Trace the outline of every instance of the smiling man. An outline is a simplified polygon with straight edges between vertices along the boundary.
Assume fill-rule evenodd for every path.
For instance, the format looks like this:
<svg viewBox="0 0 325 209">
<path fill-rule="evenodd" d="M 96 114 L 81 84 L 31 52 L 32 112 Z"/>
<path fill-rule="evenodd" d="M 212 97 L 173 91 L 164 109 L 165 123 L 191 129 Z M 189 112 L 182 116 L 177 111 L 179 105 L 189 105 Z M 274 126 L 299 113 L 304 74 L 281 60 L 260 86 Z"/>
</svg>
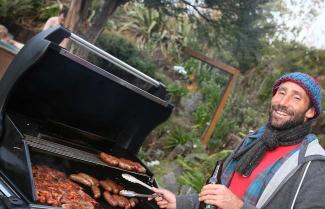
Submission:
<svg viewBox="0 0 325 209">
<path fill-rule="evenodd" d="M 157 203 L 161 208 L 176 209 L 198 209 L 200 201 L 210 204 L 222 209 L 254 209 L 258 208 L 273 209 L 298 209 L 325 208 L 325 152 L 318 142 L 316 136 L 310 133 L 311 125 L 322 112 L 322 93 L 319 84 L 309 75 L 297 72 L 284 75 L 274 83 L 268 123 L 253 134 L 248 135 L 225 162 L 221 179 L 222 184 L 208 185 L 204 186 L 199 194 L 176 196 L 168 190 L 153 188 L 154 192 L 164 194 L 156 199 Z"/>
</svg>

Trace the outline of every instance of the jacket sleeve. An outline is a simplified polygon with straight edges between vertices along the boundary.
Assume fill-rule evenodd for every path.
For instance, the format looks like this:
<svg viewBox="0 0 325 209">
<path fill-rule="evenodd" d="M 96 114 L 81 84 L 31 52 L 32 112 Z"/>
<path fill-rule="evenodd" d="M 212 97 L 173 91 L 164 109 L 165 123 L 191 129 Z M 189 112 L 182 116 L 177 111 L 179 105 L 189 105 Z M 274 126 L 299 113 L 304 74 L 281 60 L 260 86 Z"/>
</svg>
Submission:
<svg viewBox="0 0 325 209">
<path fill-rule="evenodd" d="M 246 203 L 244 203 L 244 205 L 242 209 L 258 209 L 256 207 L 250 204 Z"/>
<path fill-rule="evenodd" d="M 179 209 L 198 209 L 199 207 L 199 199 L 198 194 L 191 194 L 189 195 L 182 195 L 176 196 L 176 208 Z"/>
<path fill-rule="evenodd" d="M 309 209 L 311 208 L 316 209 L 325 208 L 325 161 L 317 160 L 319 161 L 312 161 L 308 170 L 297 197 L 294 207 L 296 209 Z"/>
<path fill-rule="evenodd" d="M 176 208 L 179 209 L 198 209 L 200 204 L 198 198 L 198 194 L 192 194 L 190 195 L 181 195 L 176 197 Z M 244 203 L 244 207 L 241 209 L 257 209 L 256 207 L 250 204 L 246 203 Z"/>
</svg>

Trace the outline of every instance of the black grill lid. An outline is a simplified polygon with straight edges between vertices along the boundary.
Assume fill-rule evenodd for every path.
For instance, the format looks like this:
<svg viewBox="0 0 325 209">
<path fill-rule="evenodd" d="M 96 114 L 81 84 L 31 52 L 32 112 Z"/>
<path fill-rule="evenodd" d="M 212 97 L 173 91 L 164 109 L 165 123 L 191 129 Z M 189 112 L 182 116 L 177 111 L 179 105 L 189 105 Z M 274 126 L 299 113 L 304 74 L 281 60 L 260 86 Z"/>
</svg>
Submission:
<svg viewBox="0 0 325 209">
<path fill-rule="evenodd" d="M 173 106 L 162 98 L 147 92 L 68 52 L 57 45 L 66 37 L 72 35 L 65 29 L 61 27 L 42 32 L 29 41 L 14 59 L 0 83 L 0 96 L 1 118 L 7 113 L 19 114 L 35 119 L 41 123 L 63 124 L 63 127 L 70 127 L 101 136 L 103 140 L 112 142 L 134 153 L 138 151 L 148 133 L 159 124 L 166 120 L 172 112 Z M 157 88 L 165 88 L 162 84 Z"/>
</svg>

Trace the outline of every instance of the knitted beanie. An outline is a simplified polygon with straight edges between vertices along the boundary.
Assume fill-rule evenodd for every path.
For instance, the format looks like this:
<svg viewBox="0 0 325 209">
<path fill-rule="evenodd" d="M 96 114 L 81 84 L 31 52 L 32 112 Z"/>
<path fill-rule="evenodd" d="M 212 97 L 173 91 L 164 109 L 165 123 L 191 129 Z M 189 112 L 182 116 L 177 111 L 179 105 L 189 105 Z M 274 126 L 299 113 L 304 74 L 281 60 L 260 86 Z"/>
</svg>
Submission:
<svg viewBox="0 0 325 209">
<path fill-rule="evenodd" d="M 288 81 L 294 82 L 303 88 L 309 97 L 316 112 L 314 118 L 318 117 L 321 114 L 322 110 L 322 93 L 321 88 L 317 81 L 312 77 L 304 73 L 298 72 L 294 72 L 292 73 L 286 74 L 279 78 L 275 83 L 273 87 L 273 97 L 277 91 L 277 90 L 281 83 Z"/>
</svg>

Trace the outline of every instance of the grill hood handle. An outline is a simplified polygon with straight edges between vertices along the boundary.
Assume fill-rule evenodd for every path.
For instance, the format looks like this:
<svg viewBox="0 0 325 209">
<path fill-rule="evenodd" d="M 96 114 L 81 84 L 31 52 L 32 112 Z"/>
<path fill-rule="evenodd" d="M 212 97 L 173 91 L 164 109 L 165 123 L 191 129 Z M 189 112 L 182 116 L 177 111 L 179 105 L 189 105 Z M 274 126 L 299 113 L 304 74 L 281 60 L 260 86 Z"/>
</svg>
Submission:
<svg viewBox="0 0 325 209">
<path fill-rule="evenodd" d="M 149 83 L 157 88 L 164 85 L 147 75 L 138 70 L 124 62 L 103 50 L 90 43 L 73 33 L 71 33 L 70 39 L 75 42 L 104 59 L 124 70 L 133 75 Z"/>
<path fill-rule="evenodd" d="M 71 32 L 67 29 L 61 26 L 59 26 L 52 29 L 47 30 L 43 32 L 44 39 L 46 39 L 57 44 L 59 44 L 65 39 L 63 38 L 68 38 L 83 47 L 104 59 L 124 70 L 133 75 L 149 83 L 157 88 L 158 88 L 163 85 L 159 82 L 131 66 L 117 58 L 103 50 L 83 39 L 77 35 Z"/>
</svg>

